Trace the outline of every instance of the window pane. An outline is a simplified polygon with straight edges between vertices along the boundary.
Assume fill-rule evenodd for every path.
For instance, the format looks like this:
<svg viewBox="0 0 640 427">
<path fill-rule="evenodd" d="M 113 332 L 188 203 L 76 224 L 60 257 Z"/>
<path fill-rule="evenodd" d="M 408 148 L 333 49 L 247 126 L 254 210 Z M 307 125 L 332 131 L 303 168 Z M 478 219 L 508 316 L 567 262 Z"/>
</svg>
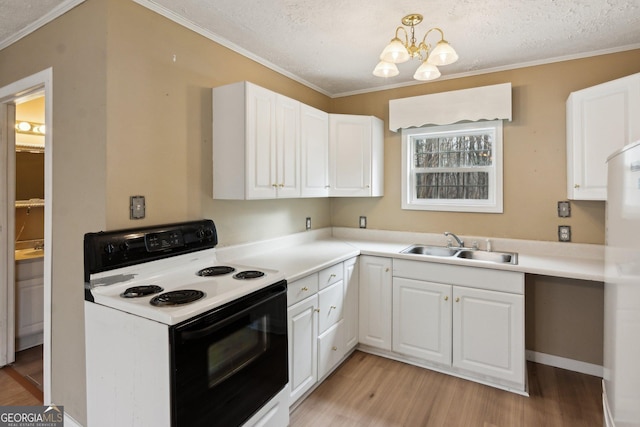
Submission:
<svg viewBox="0 0 640 427">
<path fill-rule="evenodd" d="M 464 199 L 487 200 L 489 193 L 489 177 L 487 172 L 441 172 L 437 173 L 416 173 L 416 199 Z"/>
<path fill-rule="evenodd" d="M 492 151 L 493 145 L 490 133 L 473 135 L 430 138 L 413 138 L 414 162 L 414 168 L 433 168 L 444 167 L 448 168 L 465 167 L 483 167 L 492 165 Z"/>
</svg>

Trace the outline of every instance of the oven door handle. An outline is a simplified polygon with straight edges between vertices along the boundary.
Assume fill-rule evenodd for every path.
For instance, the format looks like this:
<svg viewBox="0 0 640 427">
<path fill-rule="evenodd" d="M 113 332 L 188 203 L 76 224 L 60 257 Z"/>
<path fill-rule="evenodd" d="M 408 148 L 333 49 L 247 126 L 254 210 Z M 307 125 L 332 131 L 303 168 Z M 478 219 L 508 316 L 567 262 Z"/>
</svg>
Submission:
<svg viewBox="0 0 640 427">
<path fill-rule="evenodd" d="M 180 337 L 183 342 L 200 339 L 210 334 L 216 330 L 230 323 L 246 314 L 250 311 L 255 309 L 255 308 L 281 296 L 281 295 L 287 291 L 280 291 L 270 296 L 262 299 L 258 302 L 220 321 L 199 329 L 180 332 Z"/>
</svg>

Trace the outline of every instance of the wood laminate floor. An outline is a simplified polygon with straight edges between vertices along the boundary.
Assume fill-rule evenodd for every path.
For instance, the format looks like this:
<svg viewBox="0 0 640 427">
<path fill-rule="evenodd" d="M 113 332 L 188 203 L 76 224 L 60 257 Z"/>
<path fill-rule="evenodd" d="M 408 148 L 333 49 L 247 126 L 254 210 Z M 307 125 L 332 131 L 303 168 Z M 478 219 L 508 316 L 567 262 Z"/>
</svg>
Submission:
<svg viewBox="0 0 640 427">
<path fill-rule="evenodd" d="M 43 404 L 43 393 L 42 389 L 43 379 L 42 346 L 37 346 L 32 348 L 16 353 L 16 360 L 12 365 L 3 367 L 0 371 L 0 406 L 30 406 Z"/>
<path fill-rule="evenodd" d="M 603 419 L 600 378 L 533 363 L 527 363 L 530 398 L 399 362 L 356 351 L 291 414 L 291 427 L 394 426 L 437 426 L 526 427 L 559 426 L 574 427 L 603 425 Z"/>
</svg>

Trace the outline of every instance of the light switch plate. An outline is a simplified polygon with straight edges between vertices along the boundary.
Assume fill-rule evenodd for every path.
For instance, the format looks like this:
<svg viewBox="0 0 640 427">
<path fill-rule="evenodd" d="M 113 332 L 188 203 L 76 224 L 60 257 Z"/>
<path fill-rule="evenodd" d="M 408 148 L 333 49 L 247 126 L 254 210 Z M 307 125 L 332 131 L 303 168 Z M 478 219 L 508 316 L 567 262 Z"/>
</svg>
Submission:
<svg viewBox="0 0 640 427">
<path fill-rule="evenodd" d="M 145 216 L 145 197 L 140 195 L 136 196 L 130 196 L 130 219 L 143 219 Z"/>
<path fill-rule="evenodd" d="M 570 242 L 571 240 L 571 227 L 567 225 L 560 225 L 562 226 L 558 226 L 558 237 L 559 241 L 564 242 Z"/>
<path fill-rule="evenodd" d="M 560 217 L 570 217 L 571 215 L 571 211 L 570 202 L 568 201 L 559 201 L 557 205 L 558 215 Z"/>
</svg>

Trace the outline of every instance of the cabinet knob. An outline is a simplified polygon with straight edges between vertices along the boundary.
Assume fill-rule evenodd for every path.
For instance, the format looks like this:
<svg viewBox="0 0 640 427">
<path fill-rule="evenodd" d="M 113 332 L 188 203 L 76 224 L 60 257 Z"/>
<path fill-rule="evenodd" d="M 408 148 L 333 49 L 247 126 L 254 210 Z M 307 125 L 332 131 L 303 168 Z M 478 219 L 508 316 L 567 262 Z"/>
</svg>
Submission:
<svg viewBox="0 0 640 427">
<path fill-rule="evenodd" d="M 329 278 L 330 281 L 331 279 L 336 277 L 336 275 L 335 274 L 331 274 Z"/>
<path fill-rule="evenodd" d="M 330 311 L 337 308 L 337 307 L 332 305 L 332 307 L 331 305 L 329 310 Z"/>
<path fill-rule="evenodd" d="M 337 347 L 335 346 L 333 346 L 332 349 L 333 351 L 337 351 Z"/>
<path fill-rule="evenodd" d="M 278 185 L 276 184 L 272 184 L 272 187 L 277 188 Z"/>
<path fill-rule="evenodd" d="M 389 272 L 391 270 L 387 267 L 385 270 L 385 272 Z"/>
<path fill-rule="evenodd" d="M 460 299 L 458 296 L 455 301 L 455 302 L 459 302 L 460 300 Z"/>
<path fill-rule="evenodd" d="M 315 309 L 314 310 L 314 311 L 319 313 L 321 311 L 319 310 L 321 309 L 317 308 Z"/>
<path fill-rule="evenodd" d="M 365 188 L 370 188 L 370 185 L 366 185 Z"/>
<path fill-rule="evenodd" d="M 309 290 L 306 286 L 302 288 L 301 287 L 301 292 L 304 292 Z"/>
<path fill-rule="evenodd" d="M 580 186 L 579 184 L 575 184 L 574 187 L 575 188 L 577 189 L 581 187 Z"/>
<path fill-rule="evenodd" d="M 329 189 L 330 187 L 330 185 L 325 185 L 325 187 L 323 188 Z"/>
<path fill-rule="evenodd" d="M 278 187 L 283 188 L 285 185 L 283 183 L 278 185 L 280 186 Z"/>
<path fill-rule="evenodd" d="M 446 301 L 448 301 L 449 297 L 448 299 L 448 296 L 445 296 L 444 299 Z"/>
</svg>

